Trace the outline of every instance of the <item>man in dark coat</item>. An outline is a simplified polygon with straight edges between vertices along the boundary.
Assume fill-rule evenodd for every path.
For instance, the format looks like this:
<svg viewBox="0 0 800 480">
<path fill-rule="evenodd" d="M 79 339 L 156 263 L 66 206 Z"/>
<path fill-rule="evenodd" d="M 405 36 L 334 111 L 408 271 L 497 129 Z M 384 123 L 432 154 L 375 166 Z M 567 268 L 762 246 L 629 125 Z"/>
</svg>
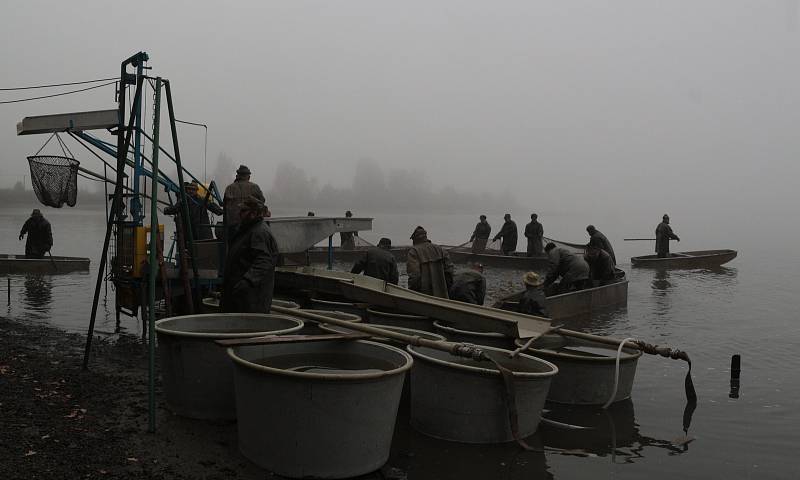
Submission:
<svg viewBox="0 0 800 480">
<path fill-rule="evenodd" d="M 357 235 L 357 232 L 351 232 L 353 231 L 346 232 L 342 231 L 340 234 L 340 245 L 342 250 L 356 250 L 355 236 Z M 352 218 L 353 215 L 351 211 L 347 210 L 345 214 L 345 218 Z"/>
<path fill-rule="evenodd" d="M 474 263 L 469 270 L 464 270 L 457 273 L 454 277 L 453 283 L 449 291 L 450 299 L 483 306 L 486 292 L 486 280 L 482 274 L 483 270 L 483 266 L 479 263 Z"/>
<path fill-rule="evenodd" d="M 593 286 L 600 286 L 607 285 L 615 282 L 615 269 L 610 255 L 603 249 L 597 245 L 590 245 L 587 248 L 584 258 L 590 268 L 590 276 Z"/>
<path fill-rule="evenodd" d="M 222 299 L 222 308 L 224 312 L 239 313 L 269 313 L 273 296 L 275 267 L 278 261 L 278 246 L 264 218 L 269 216 L 269 211 L 257 197 L 250 197 L 243 202 L 240 211 L 240 226 L 230 241 L 225 264 Z"/>
<path fill-rule="evenodd" d="M 587 225 L 586 230 L 590 238 L 589 244 L 586 246 L 597 246 L 609 254 L 613 265 L 616 265 L 616 260 L 614 251 L 609 241 L 606 236 L 592 225 Z"/>
<path fill-rule="evenodd" d="M 411 236 L 413 245 L 408 251 L 406 268 L 408 276 L 408 288 L 425 294 L 448 299 L 448 292 L 453 282 L 453 275 L 454 267 L 446 250 L 428 240 L 426 231 L 422 226 L 417 226 Z"/>
<path fill-rule="evenodd" d="M 549 313 L 546 307 L 546 297 L 542 287 L 543 283 L 539 276 L 536 272 L 527 272 L 523 278 L 523 282 L 526 286 L 526 290 L 520 298 L 518 308 L 519 313 L 543 317 L 549 317 Z"/>
<path fill-rule="evenodd" d="M 573 289 L 577 290 L 581 290 L 587 287 L 589 283 L 589 266 L 582 257 L 574 254 L 564 248 L 557 247 L 551 242 L 546 245 L 545 250 L 549 256 L 550 269 L 547 275 L 544 284 L 546 288 L 552 285 L 557 279 L 561 279 L 556 289 L 555 293 L 565 293 Z"/>
<path fill-rule="evenodd" d="M 399 280 L 399 273 L 396 260 L 390 251 L 391 247 L 391 241 L 387 238 L 381 238 L 377 247 L 372 247 L 368 248 L 364 255 L 354 265 L 351 270 L 351 273 L 358 274 L 362 272 L 367 276 L 380 279 L 392 284 L 397 285 Z"/>
<path fill-rule="evenodd" d="M 670 257 L 669 248 L 669 240 L 675 240 L 680 242 L 680 238 L 675 234 L 669 224 L 670 220 L 668 214 L 663 214 L 662 221 L 655 230 L 656 240 L 655 250 L 659 258 Z"/>
<path fill-rule="evenodd" d="M 480 253 L 484 251 L 491 233 L 491 228 L 486 219 L 486 215 L 480 215 L 479 220 L 470 239 L 472 243 L 472 253 Z"/>
<path fill-rule="evenodd" d="M 512 220 L 510 214 L 505 214 L 504 219 L 505 221 L 500 231 L 494 238 L 493 241 L 497 241 L 500 237 L 502 240 L 501 249 L 504 255 L 510 255 L 516 250 L 518 235 L 516 223 Z"/>
<path fill-rule="evenodd" d="M 192 237 L 195 241 L 200 240 L 212 239 L 213 236 L 208 213 L 210 211 L 217 215 L 223 215 L 223 209 L 214 203 L 209 194 L 202 198 L 198 196 L 198 183 L 194 182 L 185 184 Z M 179 221 L 182 209 L 179 201 L 174 205 L 165 208 L 163 212 L 167 215 L 177 215 L 175 221 Z"/>
<path fill-rule="evenodd" d="M 524 234 L 527 239 L 527 257 L 543 255 L 543 227 L 539 221 L 538 223 L 538 215 L 534 213 L 531 216 L 531 222 L 526 225 Z"/>
<path fill-rule="evenodd" d="M 44 256 L 51 248 L 53 244 L 52 230 L 49 222 L 44 218 L 39 209 L 34 209 L 31 215 L 24 224 L 19 235 L 20 242 L 27 233 L 28 236 L 26 241 L 25 252 L 26 258 L 44 258 Z"/>
<path fill-rule="evenodd" d="M 252 196 L 264 203 L 266 200 L 260 188 L 257 184 L 250 181 L 251 175 L 250 169 L 244 165 L 240 165 L 236 172 L 236 176 L 234 182 L 226 187 L 223 198 L 223 205 L 225 209 L 226 241 L 230 241 L 239 225 L 240 221 L 239 212 L 239 208 L 242 202 Z"/>
</svg>

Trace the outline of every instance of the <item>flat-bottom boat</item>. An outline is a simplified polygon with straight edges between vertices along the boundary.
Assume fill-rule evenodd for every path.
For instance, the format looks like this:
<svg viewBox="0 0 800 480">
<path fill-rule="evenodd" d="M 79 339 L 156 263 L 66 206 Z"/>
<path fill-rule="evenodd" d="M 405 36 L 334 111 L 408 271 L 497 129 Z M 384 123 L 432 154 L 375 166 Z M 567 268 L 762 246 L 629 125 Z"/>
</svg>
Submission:
<svg viewBox="0 0 800 480">
<path fill-rule="evenodd" d="M 668 268 L 680 269 L 711 268 L 719 266 L 728 262 L 737 257 L 737 251 L 728 249 L 716 250 L 693 251 L 673 253 L 668 257 L 659 258 L 657 255 L 651 255 L 632 257 L 631 262 L 632 266 L 637 267 Z"/>
<path fill-rule="evenodd" d="M 90 258 L 59 256 L 48 256 L 40 259 L 28 258 L 24 255 L 0 254 L 0 274 L 23 274 L 27 273 L 48 274 L 56 274 L 80 271 L 89 271 Z"/>
<path fill-rule="evenodd" d="M 627 305 L 628 291 L 628 280 L 622 280 L 606 285 L 546 297 L 546 306 L 552 319 L 557 320 L 582 315 L 590 314 L 595 311 L 621 307 Z M 519 292 L 495 303 L 494 307 L 506 310 L 517 311 L 519 299 L 523 292 Z"/>
</svg>

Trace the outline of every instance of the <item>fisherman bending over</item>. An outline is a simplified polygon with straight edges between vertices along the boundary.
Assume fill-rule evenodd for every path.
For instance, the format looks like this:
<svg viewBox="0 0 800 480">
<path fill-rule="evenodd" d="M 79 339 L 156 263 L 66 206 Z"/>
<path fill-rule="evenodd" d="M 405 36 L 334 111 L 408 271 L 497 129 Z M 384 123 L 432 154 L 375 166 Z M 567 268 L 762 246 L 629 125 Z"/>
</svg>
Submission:
<svg viewBox="0 0 800 480">
<path fill-rule="evenodd" d="M 590 268 L 590 276 L 593 286 L 601 286 L 610 284 L 615 282 L 615 268 L 613 264 L 611 256 L 603 249 L 596 245 L 590 244 L 587 248 L 584 258 Z"/>
<path fill-rule="evenodd" d="M 614 251 L 609 241 L 606 236 L 592 225 L 587 225 L 586 230 L 590 238 L 590 240 L 586 247 L 594 245 L 600 248 L 609 254 L 613 265 L 616 265 L 616 259 Z"/>
<path fill-rule="evenodd" d="M 391 240 L 387 238 L 381 238 L 376 247 L 369 247 L 362 257 L 354 265 L 351 270 L 351 273 L 358 274 L 363 272 L 367 276 L 380 279 L 392 284 L 397 285 L 399 280 L 399 273 L 396 260 L 390 251 L 391 247 Z"/>
<path fill-rule="evenodd" d="M 261 200 L 251 196 L 240 205 L 240 222 L 238 230 L 230 241 L 225 264 L 222 299 L 222 311 L 232 313 L 269 313 L 273 295 L 275 267 L 278 261 L 278 249 L 277 244 L 264 217 L 270 217 L 270 212 Z"/>
<path fill-rule="evenodd" d="M 448 299 L 448 291 L 452 284 L 454 267 L 446 250 L 428 240 L 426 231 L 422 226 L 417 226 L 411 236 L 413 245 L 408 251 L 406 268 L 408 275 L 408 288 L 425 294 Z"/>
<path fill-rule="evenodd" d="M 467 303 L 479 305 L 483 305 L 486 292 L 486 281 L 483 275 L 483 266 L 479 263 L 475 263 L 471 265 L 469 270 L 464 270 L 457 273 L 454 277 L 453 283 L 449 291 L 449 298 Z"/>
<path fill-rule="evenodd" d="M 39 209 L 34 209 L 31 215 L 24 224 L 19 235 L 20 242 L 27 233 L 28 235 L 25 248 L 25 254 L 26 258 L 38 259 L 44 257 L 45 253 L 51 250 L 53 243 L 52 231 L 50 223 L 44 218 Z"/>
<path fill-rule="evenodd" d="M 560 278 L 560 281 L 555 289 L 555 293 L 565 293 L 573 289 L 580 290 L 586 288 L 589 283 L 589 267 L 585 260 L 580 256 L 574 254 L 562 247 L 557 247 L 551 242 L 546 245 L 545 249 L 549 258 L 550 269 L 547 275 L 544 283 L 545 287 L 549 287 L 554 284 L 556 280 Z"/>
</svg>

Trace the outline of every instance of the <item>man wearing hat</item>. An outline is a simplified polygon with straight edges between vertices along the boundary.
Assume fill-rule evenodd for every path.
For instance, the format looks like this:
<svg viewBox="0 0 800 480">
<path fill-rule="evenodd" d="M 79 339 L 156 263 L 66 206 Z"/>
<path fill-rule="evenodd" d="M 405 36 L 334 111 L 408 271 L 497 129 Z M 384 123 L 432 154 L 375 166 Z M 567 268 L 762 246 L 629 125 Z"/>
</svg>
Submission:
<svg viewBox="0 0 800 480">
<path fill-rule="evenodd" d="M 527 256 L 529 257 L 543 255 L 543 227 L 539 221 L 538 223 L 538 215 L 534 212 L 531 216 L 531 222 L 526 225 L 524 232 L 524 234 L 527 239 Z"/>
<path fill-rule="evenodd" d="M 187 195 L 187 200 L 191 231 L 193 240 L 199 240 L 212 239 L 213 236 L 209 218 L 209 210 L 217 215 L 223 215 L 223 209 L 214 203 L 210 196 L 210 192 L 206 190 L 206 194 L 204 198 L 198 197 L 199 185 L 195 180 L 190 183 L 184 183 L 184 187 Z M 164 214 L 169 215 L 180 215 L 182 210 L 180 202 L 174 205 L 164 208 Z M 176 217 L 176 223 L 180 218 Z"/>
<path fill-rule="evenodd" d="M 446 250 L 428 240 L 426 230 L 418 225 L 410 237 L 413 244 L 407 254 L 407 262 L 406 269 L 408 276 L 408 288 L 425 294 L 448 299 L 448 292 L 453 282 L 453 275 L 454 267 Z"/>
<path fill-rule="evenodd" d="M 669 240 L 675 240 L 679 242 L 680 238 L 675 234 L 669 224 L 670 220 L 668 215 L 664 213 L 661 224 L 660 222 L 655 230 L 656 240 L 655 250 L 659 258 L 670 257 L 669 248 Z"/>
<path fill-rule="evenodd" d="M 380 279 L 392 284 L 397 285 L 399 280 L 399 273 L 396 260 L 390 251 L 391 247 L 391 240 L 385 237 L 380 239 L 377 247 L 373 246 L 368 248 L 362 257 L 354 265 L 351 270 L 351 273 L 358 274 L 363 272 L 367 276 Z"/>
<path fill-rule="evenodd" d="M 260 199 L 250 196 L 240 204 L 240 221 L 238 230 L 230 240 L 225 265 L 223 282 L 222 305 L 223 312 L 236 313 L 269 313 L 273 296 L 275 267 L 278 261 L 278 246 L 264 217 L 269 215 L 269 210 Z"/>
<path fill-rule="evenodd" d="M 486 281 L 483 275 L 483 265 L 479 263 L 473 263 L 468 270 L 464 270 L 457 273 L 454 277 L 452 286 L 449 291 L 449 295 L 450 299 L 483 306 L 486 292 Z"/>
<path fill-rule="evenodd" d="M 265 202 L 265 198 L 259 186 L 250 181 L 251 171 L 246 165 L 240 165 L 236 172 L 236 177 L 233 183 L 227 186 L 224 193 L 223 202 L 225 209 L 225 223 L 227 228 L 226 235 L 226 241 L 230 241 L 234 233 L 240 222 L 239 217 L 239 206 L 243 201 L 249 197 L 254 197 L 262 202 Z"/>
<path fill-rule="evenodd" d="M 526 288 L 519 301 L 518 310 L 520 313 L 543 317 L 550 317 L 546 306 L 546 298 L 542 288 L 543 282 L 540 277 L 536 272 L 527 272 L 523 277 L 523 282 Z"/>
<path fill-rule="evenodd" d="M 511 215 L 507 213 L 504 217 L 505 221 L 500 231 L 492 240 L 496 241 L 502 237 L 501 249 L 504 255 L 511 255 L 516 249 L 518 237 L 517 226 L 515 222 L 511 219 Z"/>
<path fill-rule="evenodd" d="M 485 249 L 487 243 L 491 233 L 491 226 L 488 224 L 486 215 L 480 215 L 479 220 L 470 239 L 472 243 L 472 253 L 482 253 Z"/>
<path fill-rule="evenodd" d="M 24 224 L 19 235 L 20 242 L 27 232 L 28 236 L 26 241 L 25 252 L 26 258 L 44 258 L 44 256 L 51 248 L 53 244 L 52 232 L 50 223 L 44 218 L 39 209 L 34 209 L 31 215 Z"/>
<path fill-rule="evenodd" d="M 609 240 L 603 233 L 596 229 L 594 225 L 587 225 L 586 230 L 590 238 L 587 248 L 591 246 L 597 246 L 606 252 L 611 257 L 612 265 L 616 265 L 616 260 L 614 252 Z"/>
</svg>

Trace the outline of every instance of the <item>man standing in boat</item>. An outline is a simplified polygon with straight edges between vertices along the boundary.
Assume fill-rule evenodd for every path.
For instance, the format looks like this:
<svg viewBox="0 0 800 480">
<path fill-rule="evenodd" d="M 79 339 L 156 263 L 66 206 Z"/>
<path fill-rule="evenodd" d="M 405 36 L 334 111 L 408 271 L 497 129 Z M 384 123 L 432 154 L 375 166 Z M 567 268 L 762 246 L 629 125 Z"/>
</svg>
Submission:
<svg viewBox="0 0 800 480">
<path fill-rule="evenodd" d="M 356 250 L 355 237 L 358 232 L 340 232 L 340 244 L 342 250 Z M 345 214 L 346 219 L 352 218 L 353 214 L 350 210 L 347 210 Z"/>
<path fill-rule="evenodd" d="M 251 173 L 250 169 L 244 165 L 240 165 L 236 172 L 236 177 L 233 183 L 227 186 L 224 193 L 223 200 L 226 227 L 225 240 L 229 243 L 240 224 L 239 208 L 242 202 L 252 196 L 264 203 L 266 200 L 260 188 L 257 184 L 250 181 Z"/>
<path fill-rule="evenodd" d="M 448 292 L 453 282 L 453 275 L 454 267 L 446 250 L 428 240 L 426 231 L 422 226 L 417 226 L 412 234 L 411 238 L 413 245 L 408 251 L 406 268 L 408 276 L 408 288 L 425 294 L 448 299 Z"/>
<path fill-rule="evenodd" d="M 453 284 L 449 291 L 450 299 L 483 306 L 486 292 L 486 281 L 483 275 L 483 265 L 479 263 L 475 263 L 471 265 L 469 270 L 465 270 L 458 273 L 454 276 Z"/>
<path fill-rule="evenodd" d="M 524 234 L 527 239 L 527 256 L 530 257 L 543 255 L 543 227 L 539 221 L 538 223 L 538 215 L 534 212 L 531 216 L 531 222 L 526 225 Z"/>
<path fill-rule="evenodd" d="M 259 198 L 252 196 L 241 203 L 239 228 L 229 242 L 223 278 L 222 311 L 232 313 L 269 313 L 273 296 L 275 267 L 278 261 L 278 247 L 269 227 L 264 218 L 270 216 L 270 212 Z"/>
<path fill-rule="evenodd" d="M 560 294 L 568 292 L 574 289 L 579 290 L 586 288 L 590 283 L 589 276 L 590 270 L 588 265 L 582 256 L 575 255 L 566 249 L 561 247 L 557 247 L 551 242 L 546 245 L 545 250 L 549 256 L 550 269 L 546 277 L 544 284 L 545 288 L 553 285 L 560 277 L 560 281 L 554 293 Z"/>
<path fill-rule="evenodd" d="M 50 223 L 44 218 L 39 209 L 34 209 L 31 215 L 24 224 L 19 235 L 20 242 L 26 234 L 28 235 L 25 248 L 25 254 L 26 258 L 39 259 L 44 257 L 45 253 L 51 250 L 53 243 L 52 231 Z"/>
<path fill-rule="evenodd" d="M 655 231 L 656 239 L 655 251 L 658 258 L 665 258 L 670 256 L 669 249 L 669 240 L 675 240 L 680 242 L 680 238 L 674 233 L 669 223 L 670 219 L 668 215 L 664 214 L 662 218 L 662 222 L 658 225 Z"/>
<path fill-rule="evenodd" d="M 597 246 L 605 251 L 610 257 L 613 265 L 616 265 L 616 260 L 614 251 L 608 239 L 603 233 L 596 229 L 594 225 L 587 225 L 586 230 L 590 238 L 590 240 L 587 246 Z"/>
<path fill-rule="evenodd" d="M 399 280 L 399 273 L 396 260 L 390 251 L 391 247 L 391 240 L 388 238 L 381 238 L 376 247 L 370 247 L 351 269 L 351 273 L 358 274 L 363 272 L 367 276 L 380 279 L 392 284 L 397 285 Z"/>
<path fill-rule="evenodd" d="M 523 282 L 526 288 L 519 300 L 518 311 L 520 313 L 542 317 L 549 317 L 549 313 L 546 307 L 546 297 L 542 287 L 543 283 L 539 275 L 535 272 L 528 272 L 523 277 Z"/>
<path fill-rule="evenodd" d="M 498 239 L 502 238 L 501 248 L 503 255 L 512 255 L 516 249 L 518 237 L 517 227 L 515 222 L 511 218 L 510 214 L 507 213 L 503 216 L 505 221 L 500 231 L 494 238 L 493 241 L 497 241 Z"/>
<path fill-rule="evenodd" d="M 488 224 L 486 215 L 480 215 L 479 220 L 470 239 L 472 243 L 472 253 L 482 253 L 485 249 L 487 243 L 491 233 L 491 226 Z"/>
</svg>

